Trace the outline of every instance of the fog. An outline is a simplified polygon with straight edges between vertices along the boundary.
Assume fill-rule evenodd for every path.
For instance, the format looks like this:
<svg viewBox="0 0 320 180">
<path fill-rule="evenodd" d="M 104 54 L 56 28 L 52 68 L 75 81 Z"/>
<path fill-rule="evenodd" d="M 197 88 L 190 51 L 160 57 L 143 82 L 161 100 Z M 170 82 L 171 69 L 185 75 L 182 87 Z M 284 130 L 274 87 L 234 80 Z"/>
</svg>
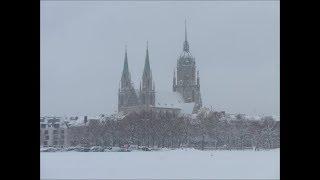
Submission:
<svg viewBox="0 0 320 180">
<path fill-rule="evenodd" d="M 245 113 L 251 115 L 279 115 L 279 65 L 279 1 L 233 1 L 169 2 L 163 1 L 151 2 L 139 1 L 129 2 L 97 1 L 93 2 L 81 1 L 64 2 L 60 1 L 41 1 L 41 115 L 87 115 L 94 116 L 103 113 L 112 113 L 117 111 L 118 88 L 123 65 L 125 44 L 128 50 L 129 68 L 134 85 L 137 89 L 142 76 L 147 40 L 149 45 L 150 64 L 157 91 L 172 91 L 172 83 L 173 71 L 178 57 L 181 52 L 184 39 L 184 20 L 187 19 L 188 39 L 191 53 L 195 58 L 197 66 L 200 72 L 201 90 L 203 105 L 232 113 Z"/>
</svg>

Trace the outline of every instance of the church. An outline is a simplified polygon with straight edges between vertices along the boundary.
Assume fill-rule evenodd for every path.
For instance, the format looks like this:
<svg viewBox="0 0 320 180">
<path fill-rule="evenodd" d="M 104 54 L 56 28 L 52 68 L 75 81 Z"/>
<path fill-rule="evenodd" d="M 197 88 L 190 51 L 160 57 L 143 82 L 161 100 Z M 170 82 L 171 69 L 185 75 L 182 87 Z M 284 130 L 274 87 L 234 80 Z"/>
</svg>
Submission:
<svg viewBox="0 0 320 180">
<path fill-rule="evenodd" d="M 196 71 L 196 62 L 190 51 L 189 44 L 187 37 L 187 32 L 186 21 L 185 24 L 185 39 L 183 43 L 183 50 L 177 60 L 177 65 L 173 74 L 173 79 L 172 92 L 157 92 L 155 88 L 155 83 L 153 80 L 150 64 L 148 44 L 147 44 L 144 68 L 139 89 L 135 89 L 131 79 L 131 75 L 129 70 L 127 50 L 125 48 L 124 64 L 118 92 L 118 112 L 128 113 L 134 111 L 149 110 L 153 110 L 161 112 L 169 112 L 179 114 L 180 112 L 190 114 L 197 113 L 202 106 L 202 103 L 200 89 L 200 82 L 199 71 Z"/>
</svg>

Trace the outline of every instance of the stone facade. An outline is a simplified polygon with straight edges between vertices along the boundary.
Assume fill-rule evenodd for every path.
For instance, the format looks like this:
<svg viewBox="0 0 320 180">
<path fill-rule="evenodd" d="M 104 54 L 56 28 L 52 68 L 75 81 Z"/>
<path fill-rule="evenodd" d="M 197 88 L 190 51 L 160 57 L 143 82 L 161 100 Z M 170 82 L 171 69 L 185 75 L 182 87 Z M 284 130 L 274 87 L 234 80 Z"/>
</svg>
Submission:
<svg viewBox="0 0 320 180">
<path fill-rule="evenodd" d="M 148 46 L 147 46 L 145 62 L 143 74 L 142 79 L 142 87 L 140 83 L 140 87 L 139 94 L 140 101 L 140 105 L 150 106 L 154 106 L 155 104 L 155 88 L 154 83 L 152 79 L 152 73 L 150 68 L 149 55 Z"/>
<path fill-rule="evenodd" d="M 138 107 L 149 106 L 155 106 L 155 87 L 154 83 L 152 79 L 152 74 L 150 66 L 148 45 L 147 45 L 145 62 L 144 69 L 142 77 L 142 86 L 140 82 L 140 88 L 138 93 L 137 93 L 131 80 L 128 64 L 127 50 L 125 50 L 125 56 L 123 70 L 118 95 L 118 111 L 121 112 L 127 112 L 131 109 L 137 109 Z"/>
<path fill-rule="evenodd" d="M 183 50 L 177 61 L 177 66 L 175 70 L 174 69 L 173 84 L 173 91 L 175 92 L 179 92 L 183 97 L 185 103 L 195 102 L 195 107 L 194 105 L 193 113 L 196 113 L 202 107 L 202 103 L 200 89 L 200 82 L 199 71 L 197 71 L 197 77 L 196 74 L 196 65 L 195 58 L 191 55 L 187 38 L 187 34 L 186 23 L 185 26 L 185 40 L 183 44 Z"/>
<path fill-rule="evenodd" d="M 40 120 L 40 146 L 43 147 L 64 147 L 68 145 L 67 136 L 67 128 L 64 123 L 60 117 L 41 117 Z"/>
<path fill-rule="evenodd" d="M 144 69 L 142 77 L 142 85 L 140 82 L 140 88 L 137 94 L 131 81 L 131 79 L 128 64 L 127 50 L 125 50 L 125 56 L 123 70 L 118 95 L 118 112 L 128 112 L 133 110 L 135 111 L 138 109 L 145 109 L 147 107 L 159 108 L 160 111 L 162 107 L 157 107 L 155 103 L 156 99 L 155 85 L 152 78 L 152 73 L 150 67 L 149 55 L 148 44 L 147 46 L 146 55 Z M 202 103 L 200 91 L 200 81 L 199 72 L 196 73 L 196 65 L 195 58 L 190 54 L 189 44 L 187 40 L 187 30 L 185 24 L 185 40 L 183 44 L 183 51 L 178 59 L 176 69 L 174 70 L 173 85 L 173 91 L 180 93 L 183 98 L 184 103 L 194 103 L 194 105 L 192 113 L 197 113 L 200 108 L 202 107 Z M 176 112 L 178 108 L 171 108 Z"/>
<path fill-rule="evenodd" d="M 133 85 L 131 81 L 131 76 L 129 70 L 127 53 L 127 49 L 125 52 L 125 56 L 123 70 L 120 85 L 118 95 L 118 110 L 121 111 L 121 108 L 126 107 L 134 106 L 138 104 L 139 103 L 139 99 L 137 94 L 136 93 Z"/>
</svg>

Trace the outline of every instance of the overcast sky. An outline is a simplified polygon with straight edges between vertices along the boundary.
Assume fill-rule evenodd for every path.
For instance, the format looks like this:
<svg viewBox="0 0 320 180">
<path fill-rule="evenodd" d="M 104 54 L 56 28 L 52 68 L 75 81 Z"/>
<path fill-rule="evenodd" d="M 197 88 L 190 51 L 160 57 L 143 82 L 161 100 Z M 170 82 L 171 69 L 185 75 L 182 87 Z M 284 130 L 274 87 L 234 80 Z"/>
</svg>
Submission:
<svg viewBox="0 0 320 180">
<path fill-rule="evenodd" d="M 72 2 L 41 1 L 41 115 L 98 115 L 102 113 L 114 113 L 117 109 L 117 95 L 123 64 L 125 43 L 128 49 L 129 70 L 136 88 L 138 88 L 142 73 L 145 57 L 146 41 L 149 41 L 150 63 L 157 91 L 172 91 L 172 77 L 177 58 L 181 52 L 184 38 L 184 21 L 187 17 L 188 37 L 190 45 L 190 50 L 196 61 L 197 67 L 200 71 L 202 100 L 205 106 L 211 106 L 215 109 L 233 113 L 245 113 L 251 115 L 279 115 L 279 18 L 279 1 L 246 1 L 210 2 L 206 1 L 198 2 L 145 2 L 141 1 L 129 2 L 95 1 L 97 2 L 76 1 Z"/>
</svg>

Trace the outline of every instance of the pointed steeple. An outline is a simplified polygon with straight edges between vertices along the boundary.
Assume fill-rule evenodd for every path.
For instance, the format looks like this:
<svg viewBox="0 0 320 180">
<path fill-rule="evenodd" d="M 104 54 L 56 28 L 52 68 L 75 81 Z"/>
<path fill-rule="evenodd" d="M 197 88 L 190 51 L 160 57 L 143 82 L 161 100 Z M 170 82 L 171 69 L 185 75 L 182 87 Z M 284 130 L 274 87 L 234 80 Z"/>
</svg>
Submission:
<svg viewBox="0 0 320 180">
<path fill-rule="evenodd" d="M 128 63 L 127 50 L 127 46 L 125 46 L 125 53 L 124 62 L 122 74 L 121 81 L 121 88 L 123 88 L 129 84 L 131 83 L 131 79 L 129 69 Z"/>
<path fill-rule="evenodd" d="M 146 55 L 144 69 L 143 75 L 146 76 L 144 75 L 148 76 L 152 74 L 149 73 L 151 72 L 150 69 L 149 55 L 148 46 L 148 40 L 147 42 Z"/>
<path fill-rule="evenodd" d="M 142 80 L 143 81 L 142 83 L 142 87 L 143 89 L 146 85 L 151 87 L 152 86 L 151 83 L 152 78 L 150 66 L 149 57 L 148 45 L 148 41 L 147 40 L 146 54 L 144 68 Z"/>
<path fill-rule="evenodd" d="M 129 72 L 128 62 L 127 51 L 127 46 L 125 46 L 125 54 L 124 63 L 122 76 L 124 76 L 128 74 Z"/>
<path fill-rule="evenodd" d="M 143 72 L 142 81 L 142 90 L 148 90 L 148 91 L 152 90 L 152 75 L 150 66 L 149 57 L 148 43 L 147 41 L 146 54 L 145 63 Z"/>
<path fill-rule="evenodd" d="M 185 41 L 187 41 L 187 32 L 186 19 L 185 20 Z"/>
<path fill-rule="evenodd" d="M 155 86 L 153 83 L 151 70 L 150 66 L 149 57 L 148 43 L 147 41 L 146 55 L 144 68 L 142 78 L 142 87 L 140 95 L 141 103 L 143 105 L 149 106 L 150 105 L 154 105 L 155 103 L 155 93 L 154 88 L 155 90 Z"/>
<path fill-rule="evenodd" d="M 185 20 L 185 40 L 183 44 L 183 51 L 188 52 L 189 52 L 189 44 L 187 40 L 187 31 L 186 18 Z"/>
</svg>

